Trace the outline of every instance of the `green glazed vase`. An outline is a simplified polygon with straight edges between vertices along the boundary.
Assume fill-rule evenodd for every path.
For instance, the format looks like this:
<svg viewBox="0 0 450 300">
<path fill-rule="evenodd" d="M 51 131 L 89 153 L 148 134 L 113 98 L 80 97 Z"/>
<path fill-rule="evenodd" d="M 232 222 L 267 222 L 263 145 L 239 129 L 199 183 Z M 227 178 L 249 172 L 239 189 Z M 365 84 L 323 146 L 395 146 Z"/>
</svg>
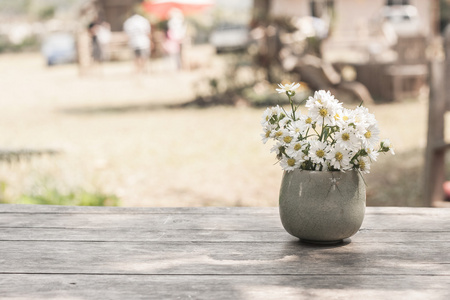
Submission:
<svg viewBox="0 0 450 300">
<path fill-rule="evenodd" d="M 307 242 L 328 244 L 341 242 L 355 234 L 360 228 L 364 218 L 366 199 L 365 183 L 359 172 L 354 170 L 343 172 L 294 170 L 289 172 L 284 172 L 279 197 L 279 207 L 281 222 L 287 232 L 303 241 Z"/>
</svg>

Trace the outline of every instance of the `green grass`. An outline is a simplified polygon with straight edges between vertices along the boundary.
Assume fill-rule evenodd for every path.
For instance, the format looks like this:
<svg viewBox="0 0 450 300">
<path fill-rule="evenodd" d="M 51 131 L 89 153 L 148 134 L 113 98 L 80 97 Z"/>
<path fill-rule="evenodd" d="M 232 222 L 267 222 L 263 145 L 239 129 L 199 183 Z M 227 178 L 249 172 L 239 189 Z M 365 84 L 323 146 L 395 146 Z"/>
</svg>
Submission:
<svg viewBox="0 0 450 300">
<path fill-rule="evenodd" d="M 63 193 L 55 189 L 46 189 L 44 193 L 38 194 L 22 194 L 16 203 L 23 204 L 32 204 L 55 205 L 84 206 L 119 206 L 120 202 L 118 198 L 114 195 L 108 195 L 96 192 L 93 193 L 82 190 L 73 191 L 68 193 Z"/>
<path fill-rule="evenodd" d="M 0 203 L 30 204 L 53 205 L 84 206 L 120 206 L 120 200 L 117 196 L 110 194 L 106 194 L 99 191 L 90 191 L 80 188 L 75 188 L 69 191 L 62 191 L 45 183 L 35 183 L 30 191 L 25 192 L 15 199 L 10 199 L 6 196 L 6 192 L 8 184 L 3 181 L 0 184 Z"/>
</svg>

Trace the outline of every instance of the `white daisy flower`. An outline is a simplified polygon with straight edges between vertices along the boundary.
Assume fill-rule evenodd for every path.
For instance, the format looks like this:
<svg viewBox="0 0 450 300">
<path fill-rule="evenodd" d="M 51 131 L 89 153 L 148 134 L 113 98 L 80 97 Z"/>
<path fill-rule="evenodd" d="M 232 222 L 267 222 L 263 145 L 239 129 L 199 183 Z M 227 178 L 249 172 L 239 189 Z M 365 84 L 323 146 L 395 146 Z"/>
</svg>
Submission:
<svg viewBox="0 0 450 300">
<path fill-rule="evenodd" d="M 330 148 L 330 152 L 327 153 L 326 157 L 330 162 L 330 166 L 338 170 L 347 170 L 351 168 L 350 163 L 351 158 L 351 154 L 350 151 L 349 151 L 344 148 L 337 145 L 336 147 L 332 147 Z"/>
<path fill-rule="evenodd" d="M 261 123 L 263 127 L 267 124 L 273 125 L 273 122 L 278 123 L 280 119 L 284 118 L 285 116 L 284 110 L 278 104 L 277 106 L 269 108 L 267 108 L 264 112 L 262 116 Z"/>
<path fill-rule="evenodd" d="M 299 168 L 302 162 L 302 161 L 295 158 L 291 158 L 286 156 L 282 156 L 284 157 L 280 160 L 280 164 L 283 170 L 287 171 L 291 171 Z"/>
<path fill-rule="evenodd" d="M 289 144 L 286 149 L 286 154 L 290 156 L 291 157 L 298 157 L 304 160 L 303 155 L 304 155 L 302 151 L 304 150 L 307 143 L 308 142 L 302 141 L 294 141 Z"/>
<path fill-rule="evenodd" d="M 377 147 L 380 140 L 379 136 L 380 132 L 380 131 L 377 124 L 376 123 L 372 125 L 371 125 L 364 130 L 366 131 L 362 134 L 361 138 L 365 147 L 373 148 Z"/>
<path fill-rule="evenodd" d="M 271 138 L 273 138 L 273 133 L 274 131 L 272 127 L 270 126 L 268 126 L 263 128 L 263 133 L 261 134 L 262 140 L 262 141 L 265 145 L 267 141 Z"/>
<path fill-rule="evenodd" d="M 392 155 L 395 155 L 394 149 L 391 144 L 389 139 L 385 139 L 381 141 L 381 147 L 384 152 L 390 151 Z"/>
<path fill-rule="evenodd" d="M 335 103 L 339 103 L 338 102 L 330 92 L 330 91 L 319 90 L 314 93 L 313 97 L 310 96 L 308 100 L 307 99 L 305 107 L 309 108 L 313 106 L 320 106 L 327 105 Z"/>
<path fill-rule="evenodd" d="M 374 114 L 369 113 L 369 112 L 368 108 L 360 106 L 359 106 L 353 111 L 354 117 L 355 125 L 359 126 L 363 126 L 365 127 L 373 125 L 377 123 Z"/>
<path fill-rule="evenodd" d="M 274 132 L 274 139 L 282 143 L 290 143 L 294 137 L 290 136 L 290 132 L 287 129 L 281 128 Z"/>
<path fill-rule="evenodd" d="M 353 112 L 353 120 L 352 124 L 353 124 L 357 132 L 361 134 L 361 135 L 365 133 L 365 130 L 368 125 L 367 119 L 367 115 L 365 112 L 363 107 L 357 107 Z"/>
<path fill-rule="evenodd" d="M 282 140 L 284 144 L 284 145 L 288 146 L 291 142 L 295 140 L 295 139 L 291 134 L 290 136 L 289 131 L 286 130 L 287 134 L 287 135 L 284 136 Z"/>
<path fill-rule="evenodd" d="M 282 143 L 279 142 L 275 144 L 270 150 L 271 153 L 275 153 L 277 157 L 280 157 L 281 156 L 283 151 L 284 151 L 284 148 Z"/>
<path fill-rule="evenodd" d="M 319 125 L 324 124 L 334 126 L 336 122 L 335 117 L 338 110 L 341 109 L 342 104 L 334 98 L 329 91 L 327 92 L 322 90 L 315 92 L 314 97 L 310 97 L 307 101 L 306 106 L 309 110 L 308 116 L 310 116 L 313 122 L 315 122 Z"/>
<path fill-rule="evenodd" d="M 315 126 L 315 122 L 313 122 L 312 118 L 308 116 L 305 116 L 304 119 L 305 125 L 305 129 L 307 130 L 312 128 L 313 126 L 314 124 Z"/>
<path fill-rule="evenodd" d="M 348 127 L 352 122 L 353 124 L 354 116 L 353 111 L 349 109 L 345 108 L 342 108 L 338 110 L 335 116 L 336 123 L 340 128 L 344 127 Z"/>
<path fill-rule="evenodd" d="M 321 164 L 324 165 L 326 158 L 327 153 L 329 152 L 328 145 L 325 143 L 321 142 L 317 140 L 310 141 L 309 157 L 311 161 L 317 164 Z"/>
<path fill-rule="evenodd" d="M 355 130 L 351 127 L 342 127 L 341 130 L 335 133 L 336 144 L 340 146 L 349 150 L 355 150 L 360 147 L 358 138 L 356 135 Z"/>
<path fill-rule="evenodd" d="M 266 126 L 266 124 L 268 124 L 270 119 L 272 118 L 273 114 L 273 108 L 267 108 L 263 113 L 261 119 L 261 124 L 262 126 Z"/>
<path fill-rule="evenodd" d="M 294 122 L 290 123 L 287 127 L 291 135 L 296 136 L 302 135 L 306 132 L 307 128 L 307 126 L 304 120 L 301 119 Z"/>
<path fill-rule="evenodd" d="M 367 154 L 368 158 L 373 162 L 376 161 L 379 155 L 379 154 L 375 149 L 371 148 L 366 148 L 364 149 Z"/>
<path fill-rule="evenodd" d="M 323 125 L 321 124 L 327 125 L 334 126 L 335 122 L 334 116 L 334 112 L 328 108 L 326 107 L 317 107 L 315 106 L 309 110 L 309 114 L 308 114 L 312 120 L 312 121 L 318 125 Z"/>
<path fill-rule="evenodd" d="M 284 85 L 280 83 L 281 84 L 278 84 L 279 89 L 278 87 L 276 90 L 278 93 L 295 93 L 295 92 L 300 86 L 300 84 L 298 83 L 284 84 Z"/>
<path fill-rule="evenodd" d="M 357 165 L 361 173 L 365 174 L 370 173 L 370 160 L 366 157 L 359 157 L 357 163 Z"/>
</svg>

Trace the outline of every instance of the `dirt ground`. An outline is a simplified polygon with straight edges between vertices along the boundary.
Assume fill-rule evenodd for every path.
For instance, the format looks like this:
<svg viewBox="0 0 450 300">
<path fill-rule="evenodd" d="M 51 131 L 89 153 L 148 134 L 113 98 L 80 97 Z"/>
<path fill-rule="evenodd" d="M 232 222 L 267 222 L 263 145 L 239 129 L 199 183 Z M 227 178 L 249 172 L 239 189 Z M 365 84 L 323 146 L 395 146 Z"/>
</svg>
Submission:
<svg viewBox="0 0 450 300">
<path fill-rule="evenodd" d="M 190 72 L 169 70 L 165 61 L 157 61 L 152 64 L 150 73 L 137 77 L 133 75 L 131 62 L 109 63 L 89 76 L 80 77 L 76 65 L 65 65 L 48 68 L 39 54 L 0 55 L 0 149 L 52 149 L 60 151 L 60 155 L 39 157 L 11 164 L 0 161 L 0 180 L 3 184 L 3 197 L 12 200 L 23 194 L 38 190 L 44 185 L 54 186 L 62 191 L 79 188 L 117 195 L 125 206 L 276 206 L 278 201 L 278 194 L 282 173 L 270 151 L 270 144 L 262 145 L 260 138 L 260 117 L 264 108 L 232 107 L 169 109 L 163 105 L 193 100 L 195 94 L 194 85 L 203 80 L 207 74 L 216 70 L 216 64 Z M 417 186 L 418 182 L 401 183 L 402 174 L 412 168 L 420 171 L 426 138 L 427 101 L 414 100 L 400 103 L 371 106 L 370 110 L 377 116 L 383 137 L 389 137 L 396 148 L 397 156 L 389 158 L 380 157 L 381 164 L 367 177 L 369 204 L 378 205 L 419 205 L 391 198 L 412 186 Z M 393 188 L 401 186 L 399 191 L 381 197 L 376 193 L 387 184 Z M 417 200 L 418 194 L 411 197 Z"/>
</svg>

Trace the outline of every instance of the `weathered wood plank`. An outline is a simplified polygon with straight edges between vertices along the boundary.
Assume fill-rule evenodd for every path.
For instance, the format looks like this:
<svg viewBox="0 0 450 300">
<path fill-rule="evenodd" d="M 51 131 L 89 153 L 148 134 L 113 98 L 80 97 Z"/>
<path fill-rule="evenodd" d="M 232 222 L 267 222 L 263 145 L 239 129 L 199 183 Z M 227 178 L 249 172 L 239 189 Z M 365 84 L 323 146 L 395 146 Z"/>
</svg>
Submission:
<svg viewBox="0 0 450 300">
<path fill-rule="evenodd" d="M 247 213 L 233 214 L 177 214 L 168 213 L 146 214 L 94 214 L 36 213 L 31 215 L 27 213 L 10 213 L 0 214 L 0 228 L 62 228 L 67 229 L 71 228 L 84 229 L 128 228 L 129 230 L 142 229 L 150 229 L 159 231 L 166 230 L 207 230 L 211 231 L 218 230 L 242 230 L 265 231 L 279 231 L 282 227 L 278 212 L 274 210 L 272 214 L 254 215 L 249 210 Z M 417 213 L 388 215 L 384 214 L 371 213 L 366 214 L 362 229 L 369 229 L 427 231 L 450 231 L 450 209 L 434 209 L 434 213 L 425 215 Z"/>
<path fill-rule="evenodd" d="M 0 222 L 0 227 L 24 227 L 31 228 L 35 227 L 46 228 L 122 228 L 134 229 L 139 228 L 158 230 L 179 229 L 234 230 L 244 229 L 253 230 L 277 230 L 281 227 L 281 222 L 278 215 L 272 214 L 259 218 L 251 214 L 233 215 L 224 215 L 198 214 L 194 216 L 190 214 L 115 214 L 68 214 L 33 214 L 32 217 L 28 214 L 16 214 L 10 213 L 2 215 Z"/>
<path fill-rule="evenodd" d="M 0 204 L 0 214 L 5 213 L 28 213 L 32 214 L 37 213 L 61 213 L 74 214 L 78 213 L 85 214 L 157 214 L 161 213 L 166 214 L 219 214 L 223 215 L 234 214 L 240 214 L 242 213 L 255 215 L 262 214 L 270 214 L 279 209 L 276 207 L 201 207 L 200 211 L 198 207 L 110 207 L 106 206 L 102 207 L 90 206 L 69 206 L 47 205 L 33 205 L 11 204 Z"/>
<path fill-rule="evenodd" d="M 417 244 L 413 241 L 406 243 L 350 243 L 334 246 L 321 247 L 293 241 L 285 242 L 169 242 L 66 242 L 2 241 L 0 245 L 0 273 L 59 273 L 82 274 L 244 274 L 277 275 L 322 274 L 409 275 L 450 275 L 450 242 L 430 242 Z"/>
<path fill-rule="evenodd" d="M 36 205 L 6 204 L 0 204 L 0 214 L 15 213 L 28 213 L 32 214 L 39 213 L 61 213 L 73 214 L 77 213 L 82 214 L 168 214 L 218 214 L 222 215 L 235 214 L 257 215 L 262 214 L 271 214 L 278 213 L 278 207 L 201 207 L 201 210 L 197 207 L 109 207 L 79 206 Z M 450 215 L 450 209 L 445 209 L 405 207 L 366 207 L 366 215 L 375 214 L 383 214 L 392 215 L 403 214 L 426 215 Z"/>
<path fill-rule="evenodd" d="M 223 276 L 206 275 L 202 276 L 139 276 L 127 275 L 123 276 L 111 275 L 107 276 L 95 275 L 45 275 L 41 274 L 25 275 L 0 275 L 0 294 L 3 299 L 86 299 L 197 299 L 268 299 L 283 300 L 298 299 L 402 299 L 415 300 L 450 299 L 450 284 L 448 276 L 400 276 L 378 275 L 373 276 L 347 275 L 330 276 L 326 275 L 282 276 L 241 276 L 237 275 Z"/>
<path fill-rule="evenodd" d="M 0 228 L 0 241 L 65 241 L 128 242 L 149 242 L 154 241 L 179 242 L 278 242 L 297 241 L 297 238 L 290 235 L 282 228 L 276 231 L 242 230 L 227 230 L 177 229 L 157 230 L 141 228 L 132 229 L 114 228 L 99 229 L 93 228 L 80 229 L 74 228 Z M 363 227 L 351 240 L 354 243 L 385 243 L 396 242 L 407 243 L 413 241 L 416 243 L 422 242 L 445 241 L 450 242 L 450 231 L 444 231 L 440 230 L 413 232 L 415 231 L 367 229 Z"/>
</svg>

